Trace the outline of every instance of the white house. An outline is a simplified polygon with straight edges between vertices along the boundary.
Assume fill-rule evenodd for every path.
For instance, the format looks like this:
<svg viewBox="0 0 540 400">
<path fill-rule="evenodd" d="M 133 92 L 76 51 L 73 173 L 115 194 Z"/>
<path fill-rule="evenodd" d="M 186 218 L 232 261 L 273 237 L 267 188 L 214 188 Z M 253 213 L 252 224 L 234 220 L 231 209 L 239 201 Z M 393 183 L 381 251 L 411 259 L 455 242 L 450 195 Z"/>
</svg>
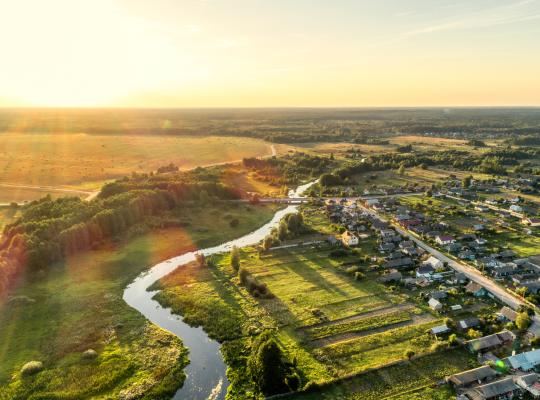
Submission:
<svg viewBox="0 0 540 400">
<path fill-rule="evenodd" d="M 436 311 L 440 311 L 443 307 L 443 305 L 437 300 L 438 299 L 430 298 L 428 302 L 429 307 L 433 310 Z"/>
<path fill-rule="evenodd" d="M 359 244 L 359 237 L 355 234 L 347 230 L 342 234 L 341 239 L 344 245 L 349 246 L 355 246 Z"/>
<path fill-rule="evenodd" d="M 365 205 L 368 207 L 372 207 L 379 204 L 379 200 L 375 198 L 373 199 L 369 199 L 365 200 Z"/>
<path fill-rule="evenodd" d="M 442 245 L 446 245 L 450 244 L 455 243 L 455 239 L 452 236 L 448 235 L 439 235 L 441 236 L 437 236 L 435 240 L 438 244 Z"/>
<path fill-rule="evenodd" d="M 430 256 L 427 260 L 423 262 L 423 265 L 428 265 L 432 267 L 435 270 L 445 267 L 443 261 L 440 260 L 434 256 Z"/>
</svg>

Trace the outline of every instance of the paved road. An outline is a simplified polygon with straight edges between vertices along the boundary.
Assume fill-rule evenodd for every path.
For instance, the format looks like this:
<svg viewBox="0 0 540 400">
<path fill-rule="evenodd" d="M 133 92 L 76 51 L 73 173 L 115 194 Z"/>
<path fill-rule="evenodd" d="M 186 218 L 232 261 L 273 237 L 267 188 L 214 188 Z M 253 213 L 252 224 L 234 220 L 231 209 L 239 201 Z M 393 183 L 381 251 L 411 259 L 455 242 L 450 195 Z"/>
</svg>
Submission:
<svg viewBox="0 0 540 400">
<path fill-rule="evenodd" d="M 414 241 L 417 245 L 444 262 L 448 263 L 448 266 L 457 271 L 466 275 L 471 280 L 479 284 L 500 300 L 500 301 L 516 310 L 520 305 L 526 304 L 521 299 L 511 294 L 504 288 L 496 283 L 488 277 L 483 275 L 475 268 L 462 262 L 456 261 L 423 241 L 415 234 L 405 230 L 398 225 L 382 217 L 376 212 L 363 206 L 359 206 L 365 211 L 382 221 L 390 223 L 400 234 Z"/>
</svg>

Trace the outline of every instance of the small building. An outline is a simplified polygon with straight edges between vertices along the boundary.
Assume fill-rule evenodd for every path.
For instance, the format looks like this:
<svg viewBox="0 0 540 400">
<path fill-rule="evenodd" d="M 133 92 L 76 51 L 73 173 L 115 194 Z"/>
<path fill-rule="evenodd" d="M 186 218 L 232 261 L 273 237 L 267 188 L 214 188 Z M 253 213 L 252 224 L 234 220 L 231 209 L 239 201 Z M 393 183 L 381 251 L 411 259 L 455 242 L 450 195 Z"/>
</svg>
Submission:
<svg viewBox="0 0 540 400">
<path fill-rule="evenodd" d="M 459 329 L 463 331 L 466 330 L 480 326 L 480 322 L 478 318 L 474 317 L 471 317 L 458 321 L 457 325 Z"/>
<path fill-rule="evenodd" d="M 523 212 L 523 208 L 520 206 L 516 204 L 514 204 L 509 207 L 509 210 L 513 211 L 517 213 L 519 213 Z"/>
<path fill-rule="evenodd" d="M 359 237 L 355 234 L 354 233 L 347 230 L 341 236 L 342 243 L 347 246 L 355 246 L 359 244 Z"/>
<path fill-rule="evenodd" d="M 540 376 L 534 372 L 529 374 L 521 375 L 515 379 L 515 383 L 525 391 L 529 393 L 532 398 L 536 399 L 540 399 Z"/>
<path fill-rule="evenodd" d="M 510 308 L 504 305 L 498 313 L 498 319 L 502 321 L 513 322 L 516 320 L 518 313 Z"/>
<path fill-rule="evenodd" d="M 481 400 L 510 399 L 519 394 L 521 390 L 514 382 L 512 377 L 508 377 L 503 379 L 475 387 L 475 388 L 469 390 L 465 393 L 468 398 L 472 400 Z"/>
<path fill-rule="evenodd" d="M 453 236 L 449 235 L 440 235 L 435 238 L 436 243 L 437 243 L 441 245 L 448 245 L 456 242 Z"/>
<path fill-rule="evenodd" d="M 422 265 L 421 267 L 417 268 L 416 273 L 416 277 L 419 278 L 423 278 L 430 279 L 435 271 L 434 268 L 429 265 Z"/>
<path fill-rule="evenodd" d="M 505 361 L 512 369 L 525 371 L 525 372 L 533 370 L 536 366 L 540 365 L 540 349 L 530 351 L 518 354 L 511 356 L 505 359 Z"/>
<path fill-rule="evenodd" d="M 384 283 L 393 282 L 397 282 L 401 281 L 402 277 L 402 273 L 396 270 L 393 270 L 388 273 L 383 275 L 379 278 L 379 281 Z"/>
<path fill-rule="evenodd" d="M 447 292 L 442 290 L 436 290 L 438 291 L 434 291 L 429 294 L 429 297 L 432 298 L 439 300 L 447 298 Z"/>
<path fill-rule="evenodd" d="M 490 367 L 484 364 L 484 366 L 469 370 L 449 376 L 446 379 L 447 382 L 452 384 L 456 388 L 460 388 L 468 386 L 472 384 L 485 383 L 491 381 L 499 374 Z"/>
<path fill-rule="evenodd" d="M 464 308 L 460 305 L 453 305 L 451 306 L 450 307 L 451 311 L 457 312 L 455 311 L 460 311 Z"/>
<path fill-rule="evenodd" d="M 515 340 L 515 335 L 511 332 L 507 330 L 500 331 L 501 332 L 485 336 L 480 338 L 474 339 L 467 341 L 467 346 L 470 352 L 475 353 L 484 353 L 492 350 L 512 342 Z"/>
<path fill-rule="evenodd" d="M 448 328 L 446 324 L 441 325 L 437 326 L 436 326 L 430 329 L 430 333 L 435 336 L 445 334 L 451 331 L 450 328 Z"/>
<path fill-rule="evenodd" d="M 470 281 L 465 287 L 466 292 L 471 293 L 473 296 L 478 297 L 482 297 L 486 295 L 487 295 L 487 293 L 486 289 L 479 284 L 473 281 Z"/>
<path fill-rule="evenodd" d="M 444 262 L 440 260 L 434 256 L 430 256 L 427 260 L 423 262 L 423 265 L 428 265 L 432 267 L 435 270 L 439 269 L 444 268 Z"/>
<path fill-rule="evenodd" d="M 443 306 L 437 299 L 431 298 L 430 298 L 428 302 L 428 304 L 431 309 L 435 311 L 439 311 L 442 310 Z"/>
<path fill-rule="evenodd" d="M 384 265 L 384 267 L 389 269 L 393 268 L 397 269 L 401 269 L 406 268 L 412 265 L 413 265 L 413 260 L 409 257 L 404 257 L 400 258 L 394 259 L 387 261 Z"/>
</svg>

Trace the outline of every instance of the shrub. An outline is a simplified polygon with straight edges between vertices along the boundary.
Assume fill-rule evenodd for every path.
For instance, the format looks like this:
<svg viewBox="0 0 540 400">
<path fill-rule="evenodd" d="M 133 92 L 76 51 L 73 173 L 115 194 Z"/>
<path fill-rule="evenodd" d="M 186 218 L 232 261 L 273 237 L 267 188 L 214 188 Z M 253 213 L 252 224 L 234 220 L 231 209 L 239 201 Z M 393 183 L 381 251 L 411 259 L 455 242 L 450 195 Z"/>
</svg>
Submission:
<svg viewBox="0 0 540 400">
<path fill-rule="evenodd" d="M 84 351 L 82 355 L 82 358 L 88 360 L 94 359 L 97 358 L 98 355 L 96 351 L 92 349 L 87 349 L 89 350 Z"/>
<path fill-rule="evenodd" d="M 31 361 L 23 365 L 21 369 L 21 374 L 24 376 L 28 376 L 36 374 L 43 370 L 43 363 L 39 361 Z"/>
<path fill-rule="evenodd" d="M 238 226 L 240 223 L 238 219 L 235 218 L 233 219 L 229 222 L 230 227 L 234 228 Z"/>
</svg>

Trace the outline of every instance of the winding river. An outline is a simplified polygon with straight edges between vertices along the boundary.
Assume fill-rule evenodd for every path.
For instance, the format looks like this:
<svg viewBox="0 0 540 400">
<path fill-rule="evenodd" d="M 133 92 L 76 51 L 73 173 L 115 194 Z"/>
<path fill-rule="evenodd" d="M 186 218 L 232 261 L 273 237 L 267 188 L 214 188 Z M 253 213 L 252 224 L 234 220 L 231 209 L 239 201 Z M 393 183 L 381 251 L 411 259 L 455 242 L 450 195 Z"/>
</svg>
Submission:
<svg viewBox="0 0 540 400">
<path fill-rule="evenodd" d="M 224 399 L 226 394 L 229 383 L 226 377 L 226 366 L 220 352 L 220 345 L 217 341 L 210 339 L 204 330 L 200 327 L 192 327 L 183 321 L 182 317 L 172 313 L 170 309 L 162 307 L 153 297 L 157 291 L 146 291 L 153 283 L 180 267 L 195 260 L 195 253 L 202 253 L 207 256 L 213 254 L 226 252 L 231 250 L 233 246 L 243 247 L 255 244 L 262 240 L 272 229 L 278 225 L 283 216 L 297 209 L 297 205 L 290 205 L 284 209 L 277 211 L 270 222 L 256 230 L 242 237 L 217 246 L 186 253 L 157 264 L 137 277 L 125 290 L 123 297 L 127 304 L 137 310 L 153 323 L 178 336 L 189 350 L 190 363 L 185 370 L 187 377 L 182 388 L 176 392 L 174 399 L 195 400 L 209 399 L 213 400 Z M 289 191 L 289 197 L 300 197 L 315 181 L 298 187 L 295 191 Z"/>
</svg>

